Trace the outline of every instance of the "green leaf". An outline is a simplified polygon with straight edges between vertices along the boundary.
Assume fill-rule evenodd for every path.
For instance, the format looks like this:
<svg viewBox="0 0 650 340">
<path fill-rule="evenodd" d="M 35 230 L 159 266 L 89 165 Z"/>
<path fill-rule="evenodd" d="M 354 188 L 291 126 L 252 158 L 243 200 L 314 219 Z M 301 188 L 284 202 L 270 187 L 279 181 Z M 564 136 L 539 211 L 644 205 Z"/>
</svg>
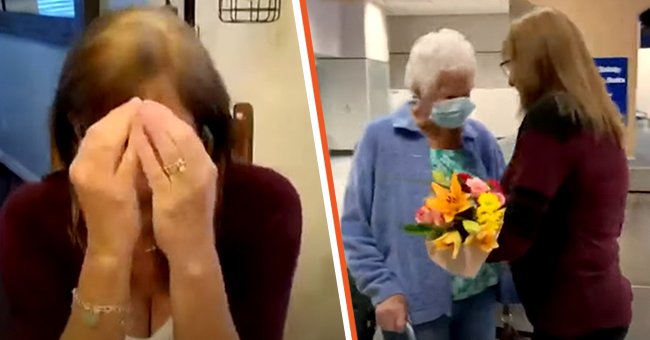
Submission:
<svg viewBox="0 0 650 340">
<path fill-rule="evenodd" d="M 418 236 L 422 236 L 422 237 L 426 236 L 430 233 L 432 229 L 430 226 L 422 224 L 409 224 L 404 227 L 405 232 L 412 235 Z"/>
<path fill-rule="evenodd" d="M 477 222 L 470 220 L 463 220 L 462 223 L 463 223 L 463 227 L 468 233 L 473 234 L 478 233 L 480 230 L 480 226 Z"/>
<path fill-rule="evenodd" d="M 441 228 L 432 228 L 434 229 L 430 229 L 430 231 L 428 235 L 427 236 L 427 240 L 434 240 L 440 237 L 444 234 L 446 230 Z"/>
</svg>

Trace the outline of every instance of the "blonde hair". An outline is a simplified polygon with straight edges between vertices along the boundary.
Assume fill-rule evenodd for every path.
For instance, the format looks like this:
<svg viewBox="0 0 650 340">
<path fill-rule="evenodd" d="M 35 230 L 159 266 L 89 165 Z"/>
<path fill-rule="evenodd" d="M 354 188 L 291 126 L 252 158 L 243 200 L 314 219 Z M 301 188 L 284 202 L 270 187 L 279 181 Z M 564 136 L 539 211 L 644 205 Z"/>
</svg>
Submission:
<svg viewBox="0 0 650 340">
<path fill-rule="evenodd" d="M 511 81 L 520 94 L 521 105 L 524 110 L 545 96 L 557 94 L 562 113 L 570 114 L 575 121 L 594 130 L 598 136 L 611 136 L 622 145 L 623 141 L 623 127 L 619 112 L 609 96 L 602 78 L 599 73 L 582 35 L 576 25 L 563 13 L 555 9 L 544 7 L 538 7 L 513 22 L 504 44 L 503 54 L 514 66 Z"/>
<path fill-rule="evenodd" d="M 418 38 L 411 49 L 405 71 L 405 84 L 408 89 L 424 92 L 432 85 L 436 83 L 442 71 L 443 72 L 456 72 L 465 74 L 473 80 L 476 72 L 477 64 L 474 50 L 472 46 L 461 33 L 450 29 L 442 29 L 436 32 L 431 32 Z"/>
</svg>

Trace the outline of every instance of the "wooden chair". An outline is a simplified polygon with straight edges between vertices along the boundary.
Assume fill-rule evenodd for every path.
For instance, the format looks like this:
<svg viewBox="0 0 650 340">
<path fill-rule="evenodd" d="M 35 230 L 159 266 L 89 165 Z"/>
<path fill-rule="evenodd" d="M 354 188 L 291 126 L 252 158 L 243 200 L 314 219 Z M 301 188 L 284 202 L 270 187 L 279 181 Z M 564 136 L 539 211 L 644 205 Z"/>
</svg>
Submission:
<svg viewBox="0 0 650 340">
<path fill-rule="evenodd" d="M 247 163 L 247 164 L 252 163 L 253 157 L 253 108 L 251 104 L 247 103 L 239 103 L 234 105 L 233 113 L 234 123 L 234 130 L 235 138 L 232 156 L 234 161 L 238 162 Z"/>
</svg>

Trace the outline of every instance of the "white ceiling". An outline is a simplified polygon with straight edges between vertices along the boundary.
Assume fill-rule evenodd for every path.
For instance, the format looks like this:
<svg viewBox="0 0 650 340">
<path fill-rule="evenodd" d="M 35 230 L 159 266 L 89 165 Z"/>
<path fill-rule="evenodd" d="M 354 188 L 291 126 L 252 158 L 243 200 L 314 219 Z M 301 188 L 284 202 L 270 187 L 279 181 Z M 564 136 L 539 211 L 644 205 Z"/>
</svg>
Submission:
<svg viewBox="0 0 650 340">
<path fill-rule="evenodd" d="M 509 0 L 379 0 L 380 5 L 385 9 L 388 15 L 455 15 L 478 14 L 501 14 L 509 12 Z"/>
</svg>

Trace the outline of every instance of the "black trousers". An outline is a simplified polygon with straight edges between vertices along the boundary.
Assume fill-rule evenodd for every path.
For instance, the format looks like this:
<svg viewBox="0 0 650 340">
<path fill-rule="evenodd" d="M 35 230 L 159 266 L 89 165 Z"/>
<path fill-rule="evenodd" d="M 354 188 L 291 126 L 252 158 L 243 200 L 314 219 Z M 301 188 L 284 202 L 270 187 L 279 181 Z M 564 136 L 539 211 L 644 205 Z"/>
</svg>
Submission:
<svg viewBox="0 0 650 340">
<path fill-rule="evenodd" d="M 619 328 L 615 328 L 605 329 L 598 330 L 588 334 L 582 336 L 570 338 L 566 338 L 550 336 L 537 332 L 535 332 L 533 336 L 533 340 L 624 340 L 628 332 L 628 327 L 623 327 Z"/>
</svg>

